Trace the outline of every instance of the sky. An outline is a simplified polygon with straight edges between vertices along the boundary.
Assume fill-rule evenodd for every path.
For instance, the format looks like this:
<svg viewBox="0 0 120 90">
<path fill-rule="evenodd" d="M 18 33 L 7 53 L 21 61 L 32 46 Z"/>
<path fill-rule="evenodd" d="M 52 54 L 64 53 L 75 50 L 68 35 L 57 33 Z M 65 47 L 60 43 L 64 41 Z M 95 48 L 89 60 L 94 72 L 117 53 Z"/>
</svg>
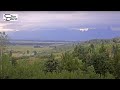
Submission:
<svg viewBox="0 0 120 90">
<path fill-rule="evenodd" d="M 108 38 L 119 37 L 120 35 L 120 11 L 0 11 L 0 31 L 4 31 L 8 33 L 9 37 L 12 39 L 25 39 L 44 40 L 87 40 L 91 39 Z M 16 21 L 4 21 L 3 18 L 3 14 L 18 14 L 18 20 Z"/>
</svg>

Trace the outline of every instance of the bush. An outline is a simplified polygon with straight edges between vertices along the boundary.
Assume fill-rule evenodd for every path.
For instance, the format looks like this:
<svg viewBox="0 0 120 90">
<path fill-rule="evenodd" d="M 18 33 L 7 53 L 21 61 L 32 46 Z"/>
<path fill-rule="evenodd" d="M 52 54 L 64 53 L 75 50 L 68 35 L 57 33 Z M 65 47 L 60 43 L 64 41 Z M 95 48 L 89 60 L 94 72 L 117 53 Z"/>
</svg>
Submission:
<svg viewBox="0 0 120 90">
<path fill-rule="evenodd" d="M 49 72 L 58 71 L 59 64 L 58 60 L 55 60 L 53 54 L 51 54 L 51 55 L 47 61 L 45 62 L 44 66 L 45 66 L 44 70 L 45 72 Z"/>
<path fill-rule="evenodd" d="M 70 72 L 74 71 L 79 69 L 79 59 L 78 58 L 74 58 L 72 54 L 68 52 L 67 51 L 64 55 L 63 53 L 61 64 L 61 68 L 64 70 L 66 70 Z"/>
</svg>

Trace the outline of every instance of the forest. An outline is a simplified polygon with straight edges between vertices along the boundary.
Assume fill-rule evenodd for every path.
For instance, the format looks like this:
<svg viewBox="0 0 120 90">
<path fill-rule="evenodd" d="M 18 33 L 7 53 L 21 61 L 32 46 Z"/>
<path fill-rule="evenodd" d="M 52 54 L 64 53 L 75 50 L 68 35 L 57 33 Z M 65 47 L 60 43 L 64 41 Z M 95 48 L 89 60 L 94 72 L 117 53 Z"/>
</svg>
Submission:
<svg viewBox="0 0 120 90">
<path fill-rule="evenodd" d="M 96 39 L 87 41 L 73 45 L 74 46 L 70 47 L 74 49 L 64 50 L 63 48 L 63 51 L 59 50 L 58 49 L 59 54 L 56 55 L 56 52 L 53 53 L 51 50 L 50 54 L 43 55 L 39 55 L 39 53 L 35 52 L 33 56 L 25 56 L 17 57 L 13 56 L 13 52 L 8 49 L 9 47 L 9 40 L 5 32 L 1 32 L 0 35 L 0 66 L 1 64 L 0 73 L 0 79 L 120 79 L 120 39 L 119 37 L 107 40 L 105 39 Z M 26 53 L 29 54 L 30 52 L 30 50 L 26 50 Z M 47 48 L 46 50 L 43 52 L 47 52 Z"/>
</svg>

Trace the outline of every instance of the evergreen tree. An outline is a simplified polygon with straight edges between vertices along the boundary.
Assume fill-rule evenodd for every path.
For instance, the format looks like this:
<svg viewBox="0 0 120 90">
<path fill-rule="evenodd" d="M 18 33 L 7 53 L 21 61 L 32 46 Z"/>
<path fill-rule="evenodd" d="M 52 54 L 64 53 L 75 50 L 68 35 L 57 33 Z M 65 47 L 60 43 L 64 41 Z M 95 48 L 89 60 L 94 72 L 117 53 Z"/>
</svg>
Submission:
<svg viewBox="0 0 120 90">
<path fill-rule="evenodd" d="M 113 54 L 113 69 L 114 73 L 113 73 L 116 79 L 120 79 L 120 50 L 117 44 L 116 44 L 113 49 L 114 49 Z"/>
</svg>

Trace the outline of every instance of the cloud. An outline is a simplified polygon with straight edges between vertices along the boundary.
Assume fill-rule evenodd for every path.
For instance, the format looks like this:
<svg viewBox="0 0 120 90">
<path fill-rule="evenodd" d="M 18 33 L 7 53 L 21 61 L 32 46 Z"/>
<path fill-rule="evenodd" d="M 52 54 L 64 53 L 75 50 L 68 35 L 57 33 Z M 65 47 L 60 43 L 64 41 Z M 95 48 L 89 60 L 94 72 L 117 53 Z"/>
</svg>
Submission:
<svg viewBox="0 0 120 90">
<path fill-rule="evenodd" d="M 95 29 L 97 28 L 72 28 L 72 30 L 78 30 L 82 32 L 86 32 L 86 31 Z"/>
<path fill-rule="evenodd" d="M 13 23 L 0 23 L 0 27 L 4 27 L 11 24 Z"/>
<path fill-rule="evenodd" d="M 9 32 L 14 31 L 18 31 L 20 30 L 16 30 L 11 28 L 7 28 L 5 27 L 11 24 L 12 23 L 0 23 L 0 32 L 4 32 L 2 31 Z"/>
<path fill-rule="evenodd" d="M 84 28 L 79 28 L 75 29 L 78 30 L 82 32 L 88 31 L 91 29 L 84 25 L 108 25 L 117 24 L 120 22 L 120 12 L 100 12 L 94 11 L 96 12 L 90 11 L 91 12 L 87 11 L 39 11 L 41 12 L 31 11 L 1 11 L 0 14 L 0 22 L 3 22 L 2 27 L 4 27 L 4 29 L 15 29 L 12 31 L 18 30 L 22 31 L 23 30 L 35 30 L 33 29 L 40 30 L 47 30 L 42 28 L 48 28 L 50 29 L 55 28 L 57 30 L 56 28 L 64 28 L 81 27 L 81 26 Z M 19 15 L 18 20 L 19 21 L 13 22 L 8 22 L 12 24 L 6 25 L 5 25 L 6 23 L 3 19 L 2 14 L 6 14 L 4 13 L 17 14 Z M 84 24 L 83 25 L 79 25 L 82 24 Z"/>
<path fill-rule="evenodd" d="M 80 28 L 79 30 L 83 32 L 86 31 L 90 30 L 87 28 Z"/>
<path fill-rule="evenodd" d="M 85 12 L 80 12 L 76 11 L 72 12 L 71 11 L 63 12 L 65 11 L 61 12 L 51 12 L 53 11 L 49 12 L 47 11 L 33 12 L 35 11 L 27 12 L 22 11 L 24 12 L 15 11 L 17 12 L 12 11 L 8 12 L 10 11 L 6 12 L 0 12 L 2 14 L 8 13 L 12 14 L 14 13 L 19 15 L 18 21 L 14 22 L 12 22 L 12 24 L 6 27 L 9 28 L 23 30 L 29 30 L 37 28 L 39 28 L 39 30 L 42 30 L 42 28 L 47 28 L 45 27 L 50 28 L 65 28 L 75 25 L 79 25 L 79 21 L 85 20 L 89 18 L 88 17 L 84 17 L 84 15 L 89 14 Z M 1 16 L 0 22 L 2 20 L 3 20 Z M 3 21 L 1 22 L 5 23 L 7 22 Z"/>
<path fill-rule="evenodd" d="M 18 31 L 20 30 L 8 29 L 1 29 L 0 27 L 0 32 L 4 32 L 3 31 L 5 32 L 14 31 Z"/>
</svg>

